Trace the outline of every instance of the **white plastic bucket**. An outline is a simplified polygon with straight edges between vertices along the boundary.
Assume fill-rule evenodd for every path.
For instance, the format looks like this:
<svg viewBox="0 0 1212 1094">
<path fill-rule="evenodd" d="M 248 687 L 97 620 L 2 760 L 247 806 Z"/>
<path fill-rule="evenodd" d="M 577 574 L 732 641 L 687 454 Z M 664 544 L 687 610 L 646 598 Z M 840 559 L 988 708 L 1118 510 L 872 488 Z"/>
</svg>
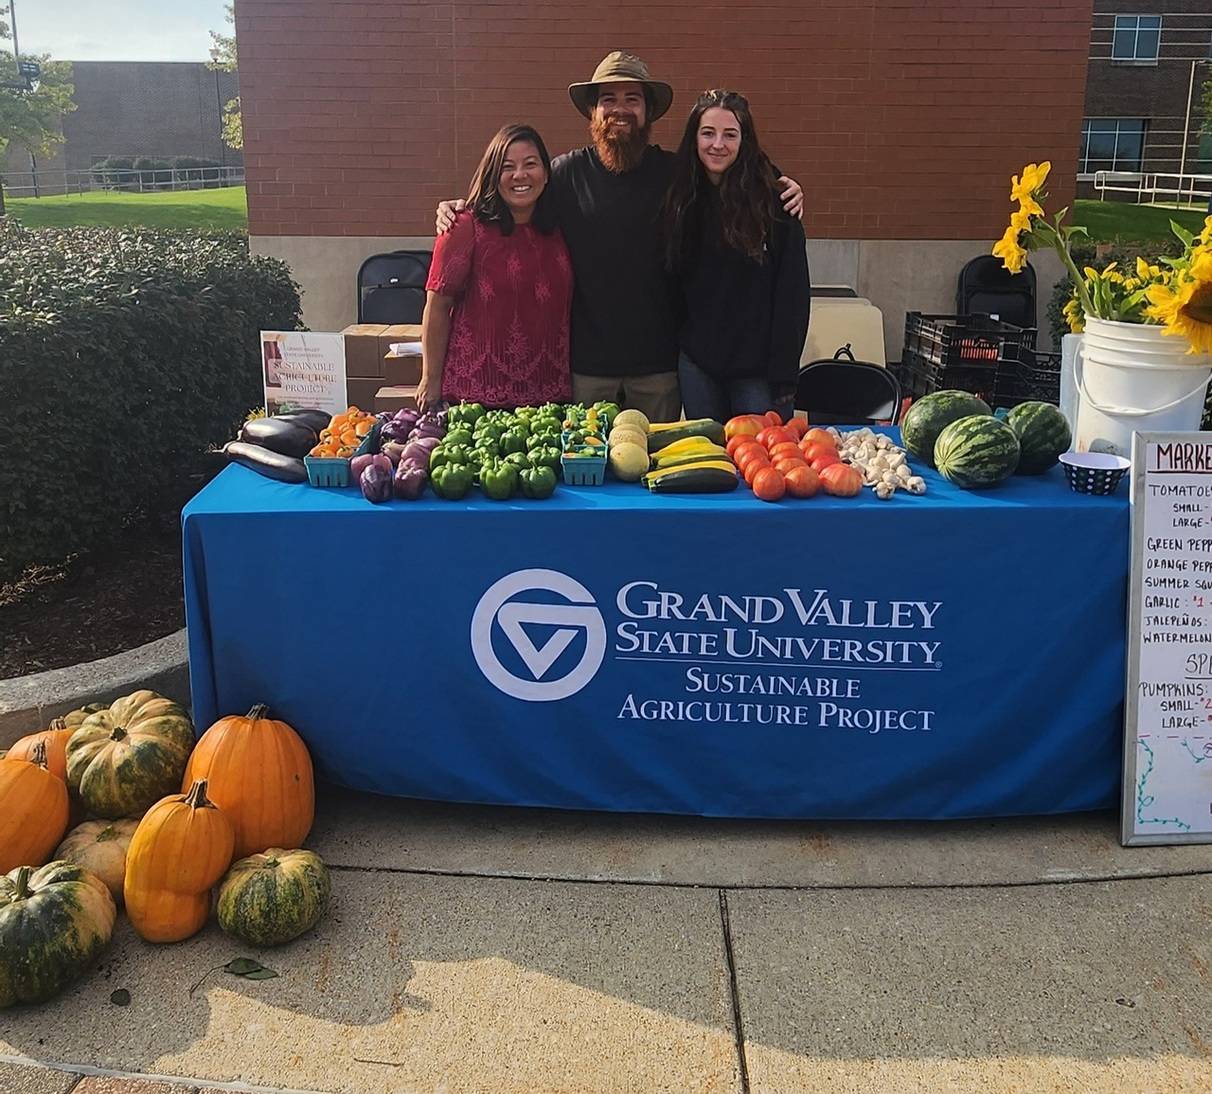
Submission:
<svg viewBox="0 0 1212 1094">
<path fill-rule="evenodd" d="M 1078 394 L 1074 448 L 1078 451 L 1106 452 L 1130 458 L 1133 431 L 1192 431 L 1199 430 L 1207 385 L 1212 372 L 1212 356 L 1187 354 L 1187 340 L 1163 334 L 1160 327 L 1087 318 L 1074 366 Z"/>
</svg>

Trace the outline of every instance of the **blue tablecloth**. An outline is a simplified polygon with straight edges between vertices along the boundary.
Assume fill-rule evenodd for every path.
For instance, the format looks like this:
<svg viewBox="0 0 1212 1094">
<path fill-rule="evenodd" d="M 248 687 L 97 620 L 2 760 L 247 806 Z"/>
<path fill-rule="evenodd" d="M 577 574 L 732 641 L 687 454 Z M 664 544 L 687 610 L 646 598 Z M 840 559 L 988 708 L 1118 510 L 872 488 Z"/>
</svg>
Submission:
<svg viewBox="0 0 1212 1094">
<path fill-rule="evenodd" d="M 1059 469 L 982 493 L 957 491 L 931 472 L 927 495 L 761 503 L 743 488 L 729 495 L 654 497 L 638 486 L 564 487 L 545 502 L 422 501 L 371 506 L 355 491 L 283 485 L 230 466 L 191 502 L 184 515 L 186 601 L 194 711 L 200 727 L 261 701 L 303 733 L 322 775 L 357 789 L 438 800 L 728 816 L 823 818 L 945 818 L 1061 812 L 1112 806 L 1118 800 L 1128 541 L 1127 497 L 1091 498 L 1070 493 Z"/>
</svg>

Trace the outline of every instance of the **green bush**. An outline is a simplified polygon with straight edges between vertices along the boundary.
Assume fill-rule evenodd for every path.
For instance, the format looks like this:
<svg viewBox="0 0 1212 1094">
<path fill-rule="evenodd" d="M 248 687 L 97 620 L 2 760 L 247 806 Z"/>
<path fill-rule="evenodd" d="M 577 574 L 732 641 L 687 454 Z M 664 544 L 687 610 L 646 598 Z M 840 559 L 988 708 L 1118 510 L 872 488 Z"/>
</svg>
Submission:
<svg viewBox="0 0 1212 1094">
<path fill-rule="evenodd" d="M 32 564 L 48 564 L 108 543 L 134 515 L 155 508 L 210 447 L 229 439 L 248 409 L 262 402 L 259 329 L 297 329 L 300 318 L 299 288 L 281 261 L 251 256 L 242 234 L 87 228 L 28 230 L 0 217 L 0 402 L 6 421 L 0 440 L 0 582 L 11 580 Z"/>
</svg>

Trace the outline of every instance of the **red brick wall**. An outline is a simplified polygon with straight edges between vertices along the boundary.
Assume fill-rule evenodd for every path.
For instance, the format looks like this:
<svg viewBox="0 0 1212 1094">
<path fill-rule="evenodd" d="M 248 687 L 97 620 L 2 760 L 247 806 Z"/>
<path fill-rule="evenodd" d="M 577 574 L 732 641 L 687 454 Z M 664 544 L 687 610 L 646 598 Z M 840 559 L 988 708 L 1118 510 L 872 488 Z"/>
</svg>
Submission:
<svg viewBox="0 0 1212 1094">
<path fill-rule="evenodd" d="M 675 147 L 693 95 L 707 86 L 731 86 L 749 97 L 763 142 L 775 161 L 806 187 L 808 234 L 817 238 L 918 239 L 995 238 L 1004 229 L 1009 175 L 1030 159 L 1051 158 L 1053 206 L 1071 200 L 1084 98 L 1092 0 L 875 0 L 829 4 L 790 0 L 710 6 L 683 0 L 634 3 L 359 0 L 235 0 L 251 232 L 262 235 L 431 235 L 436 200 L 463 194 L 487 139 L 506 120 L 536 124 L 553 154 L 586 143 L 585 124 L 566 97 L 566 84 L 588 78 L 603 55 L 614 47 L 633 50 L 676 89 L 673 109 L 654 129 L 654 141 Z"/>
</svg>

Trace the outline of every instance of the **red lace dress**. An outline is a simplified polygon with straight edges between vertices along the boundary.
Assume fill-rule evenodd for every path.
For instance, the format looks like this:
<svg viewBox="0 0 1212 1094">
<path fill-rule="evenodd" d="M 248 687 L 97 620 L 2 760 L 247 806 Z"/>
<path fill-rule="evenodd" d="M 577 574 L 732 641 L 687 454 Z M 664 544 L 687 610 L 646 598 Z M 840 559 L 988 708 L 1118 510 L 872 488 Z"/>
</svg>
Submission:
<svg viewBox="0 0 1212 1094">
<path fill-rule="evenodd" d="M 478 401 L 491 408 L 570 401 L 569 325 L 573 278 L 567 249 L 559 230 L 545 236 L 530 225 L 516 225 L 509 237 L 464 210 L 449 231 L 437 239 L 426 289 L 454 299 L 451 331 L 443 373 L 442 396 L 446 401 Z"/>
</svg>

